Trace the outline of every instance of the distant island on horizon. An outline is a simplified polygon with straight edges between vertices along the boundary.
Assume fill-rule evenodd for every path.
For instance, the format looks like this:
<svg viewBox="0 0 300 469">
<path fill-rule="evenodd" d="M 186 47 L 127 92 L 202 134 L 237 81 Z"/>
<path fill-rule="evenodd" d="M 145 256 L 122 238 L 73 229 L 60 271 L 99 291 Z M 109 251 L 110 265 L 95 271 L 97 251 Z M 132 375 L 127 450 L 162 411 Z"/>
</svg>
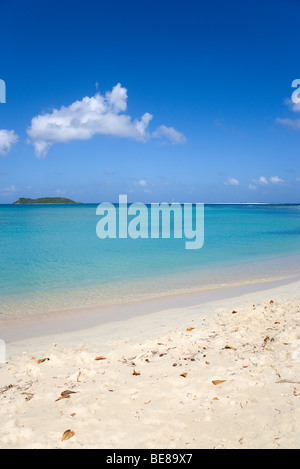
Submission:
<svg viewBox="0 0 300 469">
<path fill-rule="evenodd" d="M 15 202 L 8 205 L 92 205 L 99 204 L 99 202 L 91 202 L 89 203 L 77 202 L 67 198 L 57 197 L 45 197 L 36 199 L 28 198 L 20 198 Z M 228 205 L 243 206 L 247 205 L 251 206 L 255 205 L 259 206 L 272 205 L 300 205 L 300 203 L 296 203 L 290 202 L 291 203 L 268 202 L 208 202 L 203 205 L 215 205 L 224 206 Z M 154 202 L 142 202 L 147 205 L 158 204 Z M 113 204 L 118 205 L 119 202 L 113 202 Z M 178 203 L 183 204 L 183 202 L 175 202 Z M 195 204 L 198 202 L 193 202 L 191 203 Z M 129 201 L 127 205 L 130 205 Z M 174 202 L 170 202 L 171 205 Z"/>
<path fill-rule="evenodd" d="M 28 198 L 19 198 L 18 201 L 14 202 L 13 205 L 32 205 L 51 204 L 69 204 L 67 205 L 76 204 L 81 204 L 70 199 L 58 197 L 45 197 L 43 198 L 34 199 Z"/>
</svg>

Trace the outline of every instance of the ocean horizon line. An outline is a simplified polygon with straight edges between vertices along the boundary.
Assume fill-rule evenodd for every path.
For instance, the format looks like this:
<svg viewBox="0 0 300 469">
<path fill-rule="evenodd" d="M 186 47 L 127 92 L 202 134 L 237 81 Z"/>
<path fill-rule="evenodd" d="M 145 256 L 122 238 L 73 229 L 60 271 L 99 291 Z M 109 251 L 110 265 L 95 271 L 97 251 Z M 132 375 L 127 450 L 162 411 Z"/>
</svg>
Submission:
<svg viewBox="0 0 300 469">
<path fill-rule="evenodd" d="M 196 205 L 194 204 L 215 205 L 239 205 L 243 206 L 248 205 L 269 206 L 267 205 L 278 206 L 296 206 L 300 205 L 300 202 L 198 202 L 182 202 L 178 201 L 174 202 L 175 201 L 167 202 L 146 202 L 138 201 L 132 202 L 128 201 L 128 204 L 133 203 L 139 203 L 147 205 L 156 204 L 166 203 L 171 205 L 172 204 L 191 204 Z M 74 206 L 83 205 L 98 205 L 104 202 L 78 202 L 73 204 L 55 203 L 46 203 L 24 204 L 17 204 L 13 203 L 1 203 L 0 206 L 17 206 L 22 207 L 27 206 L 31 206 L 31 207 L 36 205 L 41 206 L 46 206 L 53 205 L 57 206 L 61 205 L 66 206 L 76 205 Z M 119 202 L 109 202 L 115 205 L 119 205 Z"/>
</svg>

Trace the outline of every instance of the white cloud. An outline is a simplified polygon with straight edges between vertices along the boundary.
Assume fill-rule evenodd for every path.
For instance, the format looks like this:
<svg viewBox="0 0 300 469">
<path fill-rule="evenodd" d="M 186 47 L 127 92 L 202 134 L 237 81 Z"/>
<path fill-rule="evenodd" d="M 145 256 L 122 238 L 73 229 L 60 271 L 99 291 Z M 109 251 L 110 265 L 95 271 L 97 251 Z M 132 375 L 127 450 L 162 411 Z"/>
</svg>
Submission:
<svg viewBox="0 0 300 469">
<path fill-rule="evenodd" d="M 226 182 L 224 182 L 225 185 L 232 186 L 239 186 L 240 184 L 238 180 L 234 178 L 229 177 Z"/>
<path fill-rule="evenodd" d="M 133 184 L 135 186 L 146 187 L 148 186 L 148 182 L 144 179 L 142 179 L 138 181 L 134 181 Z"/>
<path fill-rule="evenodd" d="M 168 127 L 164 125 L 162 125 L 156 129 L 152 134 L 153 139 L 154 138 L 159 139 L 164 141 L 163 143 L 179 144 L 183 144 L 186 143 L 186 138 L 183 134 L 172 127 Z"/>
<path fill-rule="evenodd" d="M 277 118 L 277 123 L 279 123 L 283 125 L 291 128 L 294 130 L 300 130 L 300 119 L 295 119 L 295 120 L 287 118 L 285 119 Z"/>
<path fill-rule="evenodd" d="M 300 182 L 300 177 L 296 178 L 296 181 L 299 182 Z"/>
<path fill-rule="evenodd" d="M 142 141 L 148 140 L 149 136 L 147 129 L 149 123 L 152 118 L 152 114 L 146 113 L 140 119 L 132 121 L 131 116 L 120 113 L 125 111 L 127 107 L 127 90 L 119 84 L 114 87 L 112 91 L 107 93 L 103 96 L 99 93 L 92 97 L 86 97 L 79 101 L 74 102 L 68 107 L 62 106 L 59 110 L 55 109 L 50 113 L 39 115 L 33 118 L 31 122 L 31 126 L 27 131 L 30 138 L 35 148 L 36 155 L 44 158 L 52 145 L 59 142 L 67 143 L 73 140 L 87 140 L 98 134 L 103 134 L 121 137 L 127 137 Z"/>
<path fill-rule="evenodd" d="M 281 184 L 285 182 L 280 178 L 278 176 L 274 176 L 270 178 L 270 182 L 273 184 Z"/>
<path fill-rule="evenodd" d="M 251 184 L 249 184 L 249 189 L 254 191 L 258 189 L 257 188 L 255 185 Z"/>
<path fill-rule="evenodd" d="M 256 185 L 268 185 L 269 183 L 274 184 L 281 184 L 285 182 L 280 178 L 277 176 L 270 177 L 268 180 L 265 176 L 261 176 L 258 180 L 252 180 L 252 182 Z"/>
<path fill-rule="evenodd" d="M 39 115 L 33 118 L 27 132 L 30 138 L 31 143 L 34 145 L 36 154 L 39 158 L 45 157 L 52 145 L 56 143 L 66 143 L 76 140 L 88 140 L 97 134 L 101 134 L 122 137 L 131 138 L 135 140 L 145 142 L 150 138 L 150 134 L 148 130 L 148 126 L 153 116 L 147 112 L 139 119 L 132 120 L 131 116 L 124 114 L 127 108 L 127 90 L 118 83 L 111 91 L 107 92 L 103 95 L 99 93 L 92 97 L 85 97 L 81 101 L 77 101 L 68 106 L 63 106 L 59 109 L 54 109 L 49 113 Z M 181 143 L 180 139 L 186 138 L 174 129 L 165 127 L 163 131 L 172 143 Z"/>
<path fill-rule="evenodd" d="M 13 184 L 12 186 L 2 189 L 2 196 L 10 196 L 14 194 L 14 193 L 18 191 L 17 190 L 15 186 Z"/>
<path fill-rule="evenodd" d="M 291 108 L 292 111 L 296 112 L 300 112 L 300 103 L 294 103 L 291 98 L 287 98 L 284 100 L 284 104 Z"/>
<path fill-rule="evenodd" d="M 300 119 L 293 119 L 287 118 L 283 119 L 281 118 L 277 118 L 276 121 L 280 124 L 289 127 L 294 130 L 300 130 Z M 285 99 L 285 104 L 290 107 L 292 111 L 296 113 L 300 111 L 300 103 L 293 103 L 291 99 Z"/>
<path fill-rule="evenodd" d="M 13 144 L 17 143 L 18 139 L 18 137 L 14 131 L 15 130 L 0 130 L 0 155 L 6 155 L 6 153 L 10 151 Z"/>
<path fill-rule="evenodd" d="M 264 185 L 268 185 L 268 179 L 267 181 L 266 177 L 262 176 L 257 180 L 253 180 L 251 181 L 255 183 L 253 184 Z"/>
</svg>

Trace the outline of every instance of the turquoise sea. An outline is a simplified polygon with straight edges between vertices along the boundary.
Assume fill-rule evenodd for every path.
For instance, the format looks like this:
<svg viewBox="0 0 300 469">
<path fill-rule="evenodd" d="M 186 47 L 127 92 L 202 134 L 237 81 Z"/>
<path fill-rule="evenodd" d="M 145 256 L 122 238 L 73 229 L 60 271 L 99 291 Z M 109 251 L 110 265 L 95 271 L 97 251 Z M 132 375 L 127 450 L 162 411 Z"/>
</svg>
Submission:
<svg viewBox="0 0 300 469">
<path fill-rule="evenodd" d="M 205 244 L 201 250 L 185 250 L 185 239 L 99 239 L 96 234 L 96 226 L 99 220 L 96 214 L 97 205 L 44 205 L 30 206 L 0 205 L 0 315 L 20 315 L 93 306 L 109 303 L 117 303 L 139 298 L 157 296 L 178 291 L 199 290 L 215 286 L 250 282 L 298 275 L 300 268 L 300 205 L 205 205 Z"/>
</svg>

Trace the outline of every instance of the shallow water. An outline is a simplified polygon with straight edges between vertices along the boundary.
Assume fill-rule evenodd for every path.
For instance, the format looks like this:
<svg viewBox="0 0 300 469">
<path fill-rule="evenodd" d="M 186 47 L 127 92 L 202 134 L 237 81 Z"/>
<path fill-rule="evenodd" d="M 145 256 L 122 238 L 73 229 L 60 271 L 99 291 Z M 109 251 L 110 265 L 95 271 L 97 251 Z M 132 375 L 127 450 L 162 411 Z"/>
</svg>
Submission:
<svg viewBox="0 0 300 469">
<path fill-rule="evenodd" d="M 185 239 L 99 239 L 96 234 L 96 228 L 99 218 L 96 214 L 97 205 L 51 206 L 0 206 L 0 314 L 19 315 L 108 303 L 118 303 L 138 298 L 157 296 L 177 291 L 199 290 L 225 284 L 244 283 L 265 279 L 293 276 L 299 272 L 300 248 L 300 205 L 205 205 L 205 244 L 201 250 L 185 250 Z"/>
</svg>

